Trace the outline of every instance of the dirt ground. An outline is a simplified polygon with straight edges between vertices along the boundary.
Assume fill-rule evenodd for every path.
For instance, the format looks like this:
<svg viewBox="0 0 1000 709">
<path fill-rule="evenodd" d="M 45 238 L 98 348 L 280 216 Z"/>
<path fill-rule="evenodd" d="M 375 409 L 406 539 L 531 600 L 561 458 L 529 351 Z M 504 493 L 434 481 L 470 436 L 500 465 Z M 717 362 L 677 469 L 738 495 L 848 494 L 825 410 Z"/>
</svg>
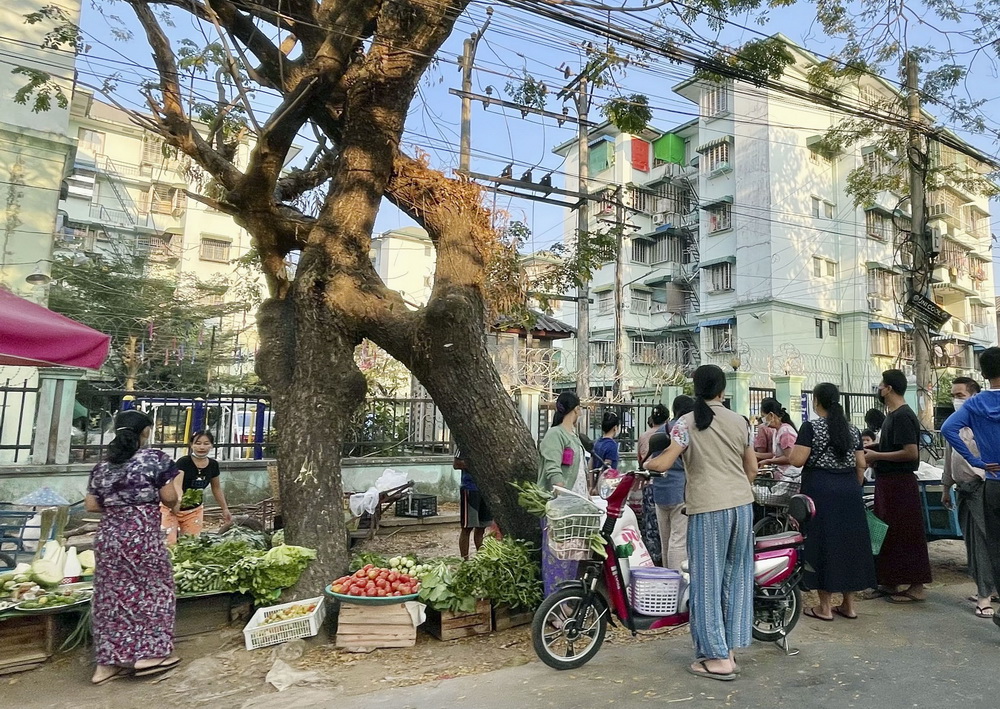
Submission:
<svg viewBox="0 0 1000 709">
<path fill-rule="evenodd" d="M 91 671 L 89 651 L 60 655 L 38 670 L 0 678 L 0 692 L 4 706 L 46 709 L 90 708 L 123 709 L 154 703 L 162 707 L 212 707 L 216 709 L 250 709 L 278 691 L 267 681 L 269 671 L 273 679 L 294 682 L 347 698 L 387 688 L 432 683 L 463 675 L 478 674 L 535 661 L 528 625 L 487 635 L 443 643 L 420 631 L 415 647 L 356 654 L 337 650 L 323 630 L 318 637 L 252 652 L 245 651 L 240 627 L 179 640 L 176 652 L 186 660 L 177 670 L 155 680 L 122 679 L 97 688 L 87 682 Z M 442 524 L 415 531 L 399 531 L 364 542 L 359 548 L 384 554 L 413 553 L 422 556 L 457 555 L 458 524 Z M 964 546 L 959 541 L 934 542 L 930 544 L 936 586 L 966 583 Z M 687 635 L 684 627 L 637 639 L 618 629 L 610 629 L 606 643 L 613 645 L 655 642 L 662 637 Z M 807 593 L 807 603 L 815 603 L 815 597 Z"/>
</svg>

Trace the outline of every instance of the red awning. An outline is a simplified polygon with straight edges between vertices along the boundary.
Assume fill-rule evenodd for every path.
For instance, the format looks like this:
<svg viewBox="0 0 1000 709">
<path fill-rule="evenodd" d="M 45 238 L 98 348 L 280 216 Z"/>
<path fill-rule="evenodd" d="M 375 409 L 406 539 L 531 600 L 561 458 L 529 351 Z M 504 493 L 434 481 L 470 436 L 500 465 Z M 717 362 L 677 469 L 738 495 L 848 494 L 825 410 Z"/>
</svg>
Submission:
<svg viewBox="0 0 1000 709">
<path fill-rule="evenodd" d="M 0 288 L 0 365 L 51 367 L 60 366 L 99 369 L 108 356 L 111 337 Z"/>
</svg>

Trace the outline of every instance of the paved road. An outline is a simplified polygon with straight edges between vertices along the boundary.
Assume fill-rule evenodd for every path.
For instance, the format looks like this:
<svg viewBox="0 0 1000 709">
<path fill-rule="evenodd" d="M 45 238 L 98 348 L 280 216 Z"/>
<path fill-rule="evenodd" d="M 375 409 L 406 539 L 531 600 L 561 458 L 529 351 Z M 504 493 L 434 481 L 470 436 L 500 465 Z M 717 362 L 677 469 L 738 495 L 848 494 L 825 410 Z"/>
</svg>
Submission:
<svg viewBox="0 0 1000 709">
<path fill-rule="evenodd" d="M 653 706 L 686 707 L 877 709 L 995 709 L 1000 706 L 997 660 L 1000 655 L 1000 629 L 989 621 L 976 618 L 964 597 L 973 589 L 970 583 L 932 589 L 928 602 L 901 608 L 877 599 L 860 604 L 861 619 L 826 622 L 803 618 L 792 637 L 801 654 L 787 658 L 775 646 L 756 643 L 738 656 L 744 676 L 731 683 L 696 678 L 682 671 L 691 660 L 690 639 L 685 635 L 660 639 L 653 642 L 607 646 L 588 666 L 574 672 L 556 672 L 536 662 L 483 675 L 463 677 L 429 685 L 387 690 L 352 698 L 331 695 L 329 690 L 293 688 L 279 694 L 265 695 L 246 703 L 243 709 L 338 709 L 348 703 L 361 703 L 368 709 L 440 709 L 447 706 L 474 709 L 572 708 Z"/>
</svg>

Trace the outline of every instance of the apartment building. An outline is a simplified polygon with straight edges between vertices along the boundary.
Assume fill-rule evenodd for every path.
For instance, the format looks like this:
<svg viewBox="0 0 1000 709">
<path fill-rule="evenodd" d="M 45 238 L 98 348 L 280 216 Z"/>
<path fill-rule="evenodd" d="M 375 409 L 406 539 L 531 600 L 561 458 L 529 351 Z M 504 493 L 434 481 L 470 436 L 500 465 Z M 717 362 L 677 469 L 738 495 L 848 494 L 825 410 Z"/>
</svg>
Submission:
<svg viewBox="0 0 1000 709">
<path fill-rule="evenodd" d="M 157 136 L 134 124 L 123 110 L 95 98 L 91 91 L 77 90 L 70 105 L 69 128 L 77 143 L 75 160 L 68 176 L 65 197 L 59 204 L 59 223 L 55 241 L 56 253 L 89 258 L 138 257 L 150 274 L 174 281 L 191 293 L 195 302 L 211 306 L 242 302 L 246 293 L 232 288 L 240 277 L 233 262 L 251 249 L 251 236 L 227 215 L 186 196 L 186 191 L 201 193 L 205 187 L 190 160 L 167 146 Z M 226 330 L 239 332 L 234 358 L 241 373 L 251 372 L 257 339 L 253 312 L 240 312 L 227 317 L 219 326 Z M 246 143 L 237 147 L 236 164 L 245 164 L 251 147 Z"/>
<path fill-rule="evenodd" d="M 622 296 L 625 312 L 625 389 L 645 388 L 656 378 L 706 361 L 753 372 L 756 386 L 768 386 L 770 374 L 804 374 L 807 386 L 824 380 L 837 382 L 850 391 L 868 391 L 881 370 L 894 365 L 910 371 L 913 357 L 912 324 L 905 311 L 907 269 L 911 263 L 908 200 L 884 191 L 872 205 L 857 207 L 847 191 L 847 178 L 856 167 L 874 171 L 900 169 L 900 162 L 880 159 L 864 142 L 833 156 L 823 151 L 820 138 L 844 117 L 829 109 L 749 84 L 690 79 L 673 90 L 698 108 L 700 118 L 667 131 L 652 130 L 641 136 L 625 135 L 606 123 L 591 132 L 590 191 L 609 195 L 621 186 L 626 207 L 625 274 Z M 928 194 L 929 223 L 939 252 L 934 271 L 933 300 L 952 316 L 933 336 L 934 366 L 941 376 L 971 370 L 976 351 L 997 341 L 988 200 L 954 183 Z M 592 281 L 591 382 L 595 395 L 610 390 L 614 375 L 614 264 L 607 264 Z M 899 99 L 898 89 L 873 76 L 845 89 L 842 98 L 870 107 Z M 805 50 L 791 47 L 797 61 L 787 69 L 783 81 L 805 87 L 807 71 L 818 61 Z M 962 153 L 934 143 L 930 157 L 938 165 L 972 165 Z M 592 229 L 613 220 L 615 205 L 607 200 L 594 210 Z M 575 141 L 554 149 L 567 158 L 567 173 L 576 172 Z M 576 214 L 568 214 L 564 234 L 574 239 Z M 568 343 L 563 357 L 570 370 L 576 343 Z"/>
<path fill-rule="evenodd" d="M 74 51 L 43 47 L 46 28 L 44 24 L 26 25 L 24 16 L 50 3 L 58 7 L 71 22 L 80 16 L 80 0 L 58 0 L 54 3 L 28 0 L 25 2 L 0 4 L 0 105 L 4 106 L 0 119 L 0 201 L 4 206 L 3 224 L 0 228 L 0 285 L 17 294 L 44 304 L 46 297 L 44 286 L 51 269 L 52 235 L 56 228 L 56 215 L 64 178 L 73 160 L 74 138 L 69 125 L 69 108 L 61 106 L 56 98 L 60 94 L 68 97 L 73 93 L 75 58 Z M 24 104 L 17 103 L 15 96 L 30 81 L 24 70 L 48 74 L 53 97 L 49 110 L 34 112 L 34 96 L 29 96 Z"/>
</svg>

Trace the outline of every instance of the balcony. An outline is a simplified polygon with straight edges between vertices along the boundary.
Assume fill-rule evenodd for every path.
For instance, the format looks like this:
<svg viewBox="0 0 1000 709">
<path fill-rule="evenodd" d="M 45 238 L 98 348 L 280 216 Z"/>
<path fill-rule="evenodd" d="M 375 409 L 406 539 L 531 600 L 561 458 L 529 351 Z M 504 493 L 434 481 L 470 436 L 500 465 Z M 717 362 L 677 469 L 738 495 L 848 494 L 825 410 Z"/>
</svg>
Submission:
<svg viewBox="0 0 1000 709">
<path fill-rule="evenodd" d="M 89 216 L 91 220 L 97 221 L 104 225 L 119 228 L 135 228 L 156 229 L 151 215 L 132 212 L 120 209 L 112 209 L 101 205 L 91 204 Z"/>
<path fill-rule="evenodd" d="M 957 229 L 962 227 L 965 198 L 951 187 L 946 187 L 930 192 L 927 196 L 927 209 L 929 221 L 942 220 L 951 226 Z"/>
</svg>

